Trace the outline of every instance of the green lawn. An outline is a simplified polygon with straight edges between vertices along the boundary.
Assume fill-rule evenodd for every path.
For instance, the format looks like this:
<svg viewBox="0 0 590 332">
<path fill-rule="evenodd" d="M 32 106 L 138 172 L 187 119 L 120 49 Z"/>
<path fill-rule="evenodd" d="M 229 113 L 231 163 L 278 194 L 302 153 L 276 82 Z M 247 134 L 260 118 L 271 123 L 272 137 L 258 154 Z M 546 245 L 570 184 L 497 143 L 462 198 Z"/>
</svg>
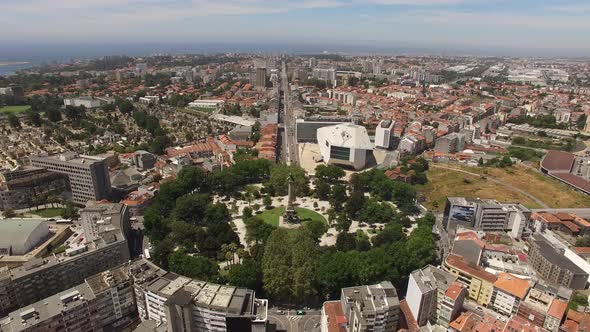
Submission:
<svg viewBox="0 0 590 332">
<path fill-rule="evenodd" d="M 45 209 L 33 212 L 32 213 L 40 216 L 44 218 L 52 218 L 60 216 L 64 213 L 65 208 L 47 208 L 49 209 Z"/>
<path fill-rule="evenodd" d="M 272 225 L 276 227 L 279 225 L 279 218 L 284 212 L 284 207 L 278 207 L 270 210 L 266 210 L 262 213 L 256 216 L 263 220 L 267 223 Z M 326 219 L 323 216 L 316 212 L 308 209 L 296 207 L 295 209 L 299 217 L 302 222 L 309 220 L 318 220 L 327 223 Z"/>
<path fill-rule="evenodd" d="M 30 109 L 30 106 L 28 105 L 20 105 L 16 106 L 6 106 L 0 107 L 0 113 L 12 113 L 17 114 L 22 113 Z"/>
</svg>

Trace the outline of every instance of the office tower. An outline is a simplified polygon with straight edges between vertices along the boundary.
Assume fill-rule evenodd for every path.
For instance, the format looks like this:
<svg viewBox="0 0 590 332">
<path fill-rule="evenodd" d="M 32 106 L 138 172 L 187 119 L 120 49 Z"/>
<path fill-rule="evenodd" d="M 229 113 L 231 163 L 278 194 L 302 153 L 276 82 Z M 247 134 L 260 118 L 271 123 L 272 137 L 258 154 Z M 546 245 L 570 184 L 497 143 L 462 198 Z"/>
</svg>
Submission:
<svg viewBox="0 0 590 332">
<path fill-rule="evenodd" d="M 265 88 L 267 83 L 267 75 L 266 68 L 257 68 L 256 71 L 256 77 L 255 86 L 258 88 Z"/>
<path fill-rule="evenodd" d="M 49 170 L 68 175 L 72 192 L 72 198 L 75 203 L 84 205 L 89 201 L 97 201 L 110 198 L 111 191 L 111 187 L 109 174 L 105 160 L 101 158 L 80 155 L 73 153 L 67 153 L 57 156 L 50 156 L 44 157 L 40 156 L 32 157 L 30 159 L 32 166 Z"/>
</svg>

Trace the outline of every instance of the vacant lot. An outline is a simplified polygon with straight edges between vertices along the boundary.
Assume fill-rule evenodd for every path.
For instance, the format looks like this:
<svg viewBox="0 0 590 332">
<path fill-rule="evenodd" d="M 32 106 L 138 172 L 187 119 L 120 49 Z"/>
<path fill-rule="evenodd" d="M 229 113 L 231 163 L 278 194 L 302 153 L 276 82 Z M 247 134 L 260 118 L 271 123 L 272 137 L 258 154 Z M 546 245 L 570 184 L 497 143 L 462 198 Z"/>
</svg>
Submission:
<svg viewBox="0 0 590 332">
<path fill-rule="evenodd" d="M 521 166 L 517 166 L 506 169 L 499 169 L 493 168 L 489 170 L 489 175 L 497 179 L 511 184 L 533 195 L 551 207 L 558 208 L 575 208 L 590 207 L 590 196 L 574 190 L 570 187 L 545 175 L 534 169 Z"/>
<path fill-rule="evenodd" d="M 426 198 L 425 206 L 429 209 L 443 210 L 447 197 L 459 196 L 462 197 L 478 197 L 484 199 L 495 199 L 506 202 L 520 202 L 524 205 L 530 208 L 539 208 L 541 207 L 526 196 L 518 192 L 509 189 L 499 184 L 487 180 L 479 176 L 474 176 L 450 170 L 435 168 L 431 168 L 428 172 L 429 183 L 423 186 L 419 186 L 418 191 L 422 193 Z"/>
<path fill-rule="evenodd" d="M 270 210 L 267 210 L 257 216 L 263 220 L 267 223 L 272 225 L 276 227 L 279 223 L 279 218 L 284 212 L 284 207 L 278 207 Z M 312 211 L 308 209 L 296 207 L 295 209 L 301 221 L 314 220 L 318 220 L 327 223 L 327 222 L 323 216 L 316 212 Z"/>
<path fill-rule="evenodd" d="M 536 170 L 522 166 L 515 166 L 506 169 L 494 168 L 480 168 L 460 167 L 461 170 L 479 174 L 479 176 L 474 176 L 451 170 L 432 167 L 428 172 L 429 183 L 417 189 L 426 197 L 425 206 L 430 209 L 443 210 L 447 196 L 459 196 L 495 199 L 507 202 L 519 202 L 530 208 L 542 208 L 538 204 L 525 195 L 501 184 L 491 182 L 487 179 L 494 179 L 509 184 L 522 190 L 537 198 L 552 208 L 579 207 L 590 207 L 590 197 L 584 194 L 575 191 L 563 184 L 543 175 Z"/>
<path fill-rule="evenodd" d="M 6 106 L 0 107 L 0 113 L 11 113 L 18 114 L 26 111 L 30 109 L 30 106 L 26 105 L 21 105 L 17 106 Z"/>
</svg>

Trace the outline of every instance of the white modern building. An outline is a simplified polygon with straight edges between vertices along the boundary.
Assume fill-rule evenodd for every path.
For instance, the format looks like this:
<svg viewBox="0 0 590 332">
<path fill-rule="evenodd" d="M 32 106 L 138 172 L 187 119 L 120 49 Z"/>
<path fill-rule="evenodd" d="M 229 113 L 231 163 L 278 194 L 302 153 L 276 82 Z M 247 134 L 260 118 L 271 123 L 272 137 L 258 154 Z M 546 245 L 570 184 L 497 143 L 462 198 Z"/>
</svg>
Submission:
<svg viewBox="0 0 590 332">
<path fill-rule="evenodd" d="M 393 130 L 395 125 L 395 121 L 391 120 L 381 120 L 376 129 L 375 138 L 375 147 L 387 149 L 391 147 L 391 137 L 393 134 Z"/>
<path fill-rule="evenodd" d="M 365 127 L 352 124 L 345 123 L 332 126 L 322 127 L 317 130 L 317 138 L 321 155 L 327 164 L 333 164 L 349 166 L 353 167 L 356 171 L 365 168 L 367 152 L 373 150 L 373 145 L 370 140 L 369 136 Z"/>
<path fill-rule="evenodd" d="M 76 107 L 83 106 L 88 109 L 101 107 L 101 106 L 106 103 L 102 100 L 93 98 L 94 97 L 88 97 L 84 96 L 82 97 L 68 98 L 64 98 L 64 105 L 67 106 L 72 106 Z"/>
<path fill-rule="evenodd" d="M 19 255 L 24 255 L 43 242 L 49 235 L 49 230 L 47 225 L 43 220 L 37 219 L 0 219 L 0 255 L 4 256 Z"/>
<path fill-rule="evenodd" d="M 188 107 L 193 108 L 217 109 L 224 107 L 225 101 L 223 100 L 196 100 L 188 104 Z"/>
</svg>

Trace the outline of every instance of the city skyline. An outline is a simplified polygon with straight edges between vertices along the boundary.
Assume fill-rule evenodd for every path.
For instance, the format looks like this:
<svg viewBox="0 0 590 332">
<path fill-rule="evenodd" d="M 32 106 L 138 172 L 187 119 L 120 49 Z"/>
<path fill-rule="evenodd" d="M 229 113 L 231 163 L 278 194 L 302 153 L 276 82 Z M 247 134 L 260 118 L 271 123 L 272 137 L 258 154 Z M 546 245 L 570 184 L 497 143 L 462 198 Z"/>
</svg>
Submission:
<svg viewBox="0 0 590 332">
<path fill-rule="evenodd" d="M 586 14 L 590 13 L 590 5 L 580 0 L 556 1 L 509 1 L 505 0 L 483 1 L 453 0 L 307 0 L 301 1 L 231 0 L 172 0 L 168 1 L 144 0 L 88 0 L 82 1 L 60 0 L 48 2 L 35 0 L 18 1 L 8 0 L 0 3 L 0 22 L 10 31 L 18 31 L 18 35 L 0 37 L 4 45 L 67 44 L 111 44 L 146 43 L 150 44 L 175 43 L 189 44 L 212 43 L 220 45 L 236 43 L 253 43 L 257 45 L 325 45 L 328 51 L 343 51 L 339 48 L 356 48 L 357 53 L 365 49 L 369 52 L 392 52 L 399 48 L 433 53 L 448 52 L 494 55 L 585 56 L 590 47 L 581 43 L 590 30 L 590 24 Z"/>
</svg>

